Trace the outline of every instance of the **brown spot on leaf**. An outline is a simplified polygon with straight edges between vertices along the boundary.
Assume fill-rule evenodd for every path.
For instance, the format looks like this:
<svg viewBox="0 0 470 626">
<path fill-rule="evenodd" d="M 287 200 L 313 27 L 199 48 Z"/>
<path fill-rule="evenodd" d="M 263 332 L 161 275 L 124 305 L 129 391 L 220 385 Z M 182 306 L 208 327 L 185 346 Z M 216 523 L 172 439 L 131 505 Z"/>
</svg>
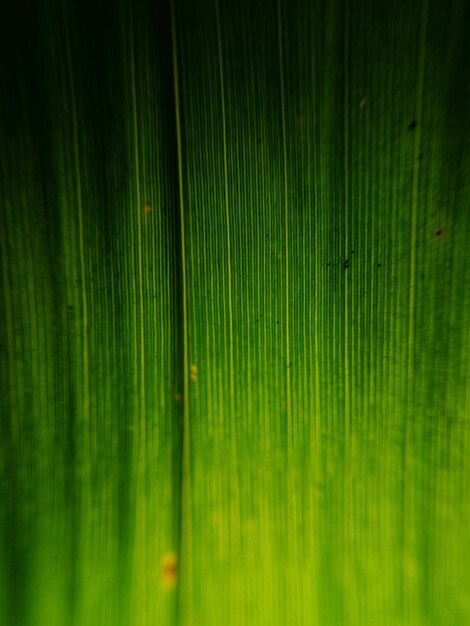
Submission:
<svg viewBox="0 0 470 626">
<path fill-rule="evenodd" d="M 367 98 L 363 97 L 360 101 L 359 105 L 362 110 L 366 105 L 367 103 Z"/>
<path fill-rule="evenodd" d="M 436 229 L 434 233 L 434 236 L 437 237 L 441 237 L 445 232 L 445 230 L 441 227 L 437 229 Z"/>
<path fill-rule="evenodd" d="M 178 566 L 176 554 L 172 552 L 168 552 L 163 555 L 161 563 L 161 582 L 163 587 L 167 589 L 172 589 L 176 585 L 178 577 Z"/>
</svg>

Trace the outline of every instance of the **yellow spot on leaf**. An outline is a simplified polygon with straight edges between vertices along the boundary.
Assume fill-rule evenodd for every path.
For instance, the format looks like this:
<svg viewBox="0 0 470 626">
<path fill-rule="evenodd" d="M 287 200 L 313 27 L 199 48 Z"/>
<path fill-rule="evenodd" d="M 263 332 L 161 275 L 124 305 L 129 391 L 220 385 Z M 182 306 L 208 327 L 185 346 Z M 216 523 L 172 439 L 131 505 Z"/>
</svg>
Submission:
<svg viewBox="0 0 470 626">
<path fill-rule="evenodd" d="M 193 365 L 190 366 L 190 376 L 191 380 L 196 381 L 198 380 L 198 370 L 197 366 L 193 364 Z"/>
<path fill-rule="evenodd" d="M 164 554 L 162 558 L 161 565 L 161 583 L 164 588 L 168 590 L 174 588 L 177 582 L 178 576 L 178 566 L 177 557 L 175 553 L 170 551 Z"/>
<path fill-rule="evenodd" d="M 174 398 L 176 402 L 180 402 L 182 399 L 182 395 L 180 393 L 176 393 L 174 397 Z"/>
<path fill-rule="evenodd" d="M 366 106 L 367 102 L 367 98 L 363 97 L 365 98 L 362 98 L 359 104 L 360 108 L 362 109 Z"/>
<path fill-rule="evenodd" d="M 153 210 L 150 204 L 146 203 L 145 206 L 145 214 L 148 215 L 151 213 L 152 213 Z"/>
</svg>

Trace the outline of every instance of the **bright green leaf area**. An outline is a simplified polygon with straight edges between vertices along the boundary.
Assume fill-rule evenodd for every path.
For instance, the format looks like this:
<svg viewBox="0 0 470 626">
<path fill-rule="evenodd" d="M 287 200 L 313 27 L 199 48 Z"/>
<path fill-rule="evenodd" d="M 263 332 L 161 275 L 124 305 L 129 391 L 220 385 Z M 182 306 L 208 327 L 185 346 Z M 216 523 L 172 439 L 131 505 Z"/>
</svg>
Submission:
<svg viewBox="0 0 470 626">
<path fill-rule="evenodd" d="M 466 0 L 172 0 L 73 0 L 7 1 L 0 17 L 0 626 L 463 626 L 470 624 L 470 381 L 470 8 Z"/>
</svg>

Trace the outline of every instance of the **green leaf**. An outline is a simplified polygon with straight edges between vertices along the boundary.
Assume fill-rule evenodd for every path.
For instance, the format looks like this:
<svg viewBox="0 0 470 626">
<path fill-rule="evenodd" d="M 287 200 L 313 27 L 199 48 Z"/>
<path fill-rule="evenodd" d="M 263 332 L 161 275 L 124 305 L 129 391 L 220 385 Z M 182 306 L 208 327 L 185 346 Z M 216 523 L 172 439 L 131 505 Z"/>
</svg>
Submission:
<svg viewBox="0 0 470 626">
<path fill-rule="evenodd" d="M 308 2 L 304 0 L 129 2 L 43 0 L 37 4 L 8 2 L 0 23 L 0 407 L 0 624 L 11 626 L 217 625 L 446 626 L 469 623 L 470 495 L 469 430 L 470 278 L 466 254 L 470 230 L 468 8 L 464 2 Z"/>
</svg>

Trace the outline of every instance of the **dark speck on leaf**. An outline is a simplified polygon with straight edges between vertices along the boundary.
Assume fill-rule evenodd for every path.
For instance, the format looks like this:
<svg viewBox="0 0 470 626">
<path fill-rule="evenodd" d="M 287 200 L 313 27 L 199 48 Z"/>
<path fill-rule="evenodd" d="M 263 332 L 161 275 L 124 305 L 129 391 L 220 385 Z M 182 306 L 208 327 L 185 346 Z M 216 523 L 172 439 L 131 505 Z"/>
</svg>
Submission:
<svg viewBox="0 0 470 626">
<path fill-rule="evenodd" d="M 377 266 L 377 268 L 380 268 L 381 266 L 380 262 Z"/>
<path fill-rule="evenodd" d="M 417 125 L 416 121 L 414 120 L 409 124 L 408 129 L 408 130 L 412 130 L 411 131 L 416 129 Z"/>
<path fill-rule="evenodd" d="M 443 228 L 439 228 L 435 231 L 434 235 L 437 237 L 439 237 L 443 235 L 445 231 L 444 230 Z"/>
<path fill-rule="evenodd" d="M 350 263 L 349 259 L 347 259 L 343 262 L 343 266 L 345 270 L 346 269 L 349 268 L 350 264 Z"/>
</svg>

